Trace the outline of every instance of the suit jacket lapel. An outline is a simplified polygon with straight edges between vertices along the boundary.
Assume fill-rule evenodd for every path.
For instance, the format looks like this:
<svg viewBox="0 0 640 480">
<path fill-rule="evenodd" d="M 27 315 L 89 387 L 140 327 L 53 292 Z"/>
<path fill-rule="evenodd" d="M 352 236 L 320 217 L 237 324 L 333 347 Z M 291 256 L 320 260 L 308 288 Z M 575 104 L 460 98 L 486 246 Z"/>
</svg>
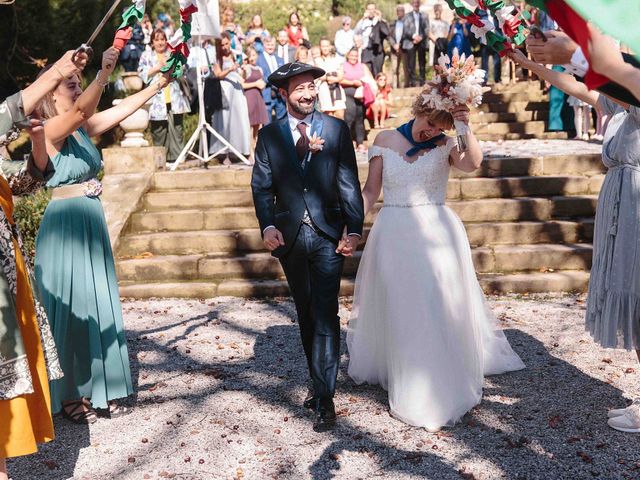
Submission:
<svg viewBox="0 0 640 480">
<path fill-rule="evenodd" d="M 288 153 L 287 157 L 290 162 L 298 172 L 301 175 L 303 175 L 302 165 L 298 158 L 295 148 L 295 146 L 289 125 L 288 119 L 288 115 L 286 115 L 281 119 L 279 121 L 279 126 L 282 137 Z"/>
</svg>

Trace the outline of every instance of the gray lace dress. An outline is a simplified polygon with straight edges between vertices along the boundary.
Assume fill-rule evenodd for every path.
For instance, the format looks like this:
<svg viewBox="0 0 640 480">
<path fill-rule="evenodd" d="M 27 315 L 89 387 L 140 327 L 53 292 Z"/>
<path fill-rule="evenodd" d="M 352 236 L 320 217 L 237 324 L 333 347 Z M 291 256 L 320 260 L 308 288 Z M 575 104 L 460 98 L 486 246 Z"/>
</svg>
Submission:
<svg viewBox="0 0 640 480">
<path fill-rule="evenodd" d="M 601 95 L 600 103 L 605 113 L 611 115 L 603 143 L 603 162 L 608 169 L 598 200 L 595 222 L 593 259 L 587 304 L 586 327 L 596 342 L 606 348 L 640 349 L 640 109 L 632 106 L 626 111 Z"/>
</svg>

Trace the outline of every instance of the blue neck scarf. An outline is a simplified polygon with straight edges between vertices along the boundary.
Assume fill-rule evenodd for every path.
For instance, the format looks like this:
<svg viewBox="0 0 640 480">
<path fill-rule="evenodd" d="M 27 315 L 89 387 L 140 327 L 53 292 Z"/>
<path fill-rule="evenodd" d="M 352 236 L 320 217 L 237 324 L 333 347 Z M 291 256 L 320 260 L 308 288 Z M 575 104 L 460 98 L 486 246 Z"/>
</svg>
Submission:
<svg viewBox="0 0 640 480">
<path fill-rule="evenodd" d="M 414 146 L 406 152 L 406 157 L 411 157 L 417 154 L 420 150 L 436 148 L 439 141 L 445 137 L 445 134 L 442 133 L 434 137 L 427 141 L 423 142 L 417 142 L 413 139 L 412 132 L 412 127 L 414 123 L 413 119 L 397 128 L 397 131 L 401 133 L 405 139 L 406 139 Z"/>
</svg>

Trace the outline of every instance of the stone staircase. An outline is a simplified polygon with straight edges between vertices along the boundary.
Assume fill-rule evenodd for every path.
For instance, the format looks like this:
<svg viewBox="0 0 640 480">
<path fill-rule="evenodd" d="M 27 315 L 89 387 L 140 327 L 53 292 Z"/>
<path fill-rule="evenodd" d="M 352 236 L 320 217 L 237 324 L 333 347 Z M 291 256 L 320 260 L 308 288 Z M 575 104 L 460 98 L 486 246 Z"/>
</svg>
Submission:
<svg viewBox="0 0 640 480">
<path fill-rule="evenodd" d="M 603 175 L 599 154 L 522 158 L 486 158 L 480 171 L 469 174 L 455 172 L 449 183 L 448 204 L 465 223 L 481 284 L 486 292 L 582 291 L 586 288 L 590 263 L 594 210 Z M 254 213 L 250 189 L 250 169 L 246 167 L 215 167 L 205 170 L 188 170 L 155 173 L 151 188 L 143 198 L 142 207 L 132 215 L 120 238 L 117 265 L 122 297 L 154 297 L 273 296 L 288 294 L 279 263 L 264 250 Z M 342 294 L 352 294 L 353 280 L 360 256 L 360 251 L 346 264 Z M 361 181 L 367 178 L 367 164 L 359 165 Z M 378 209 L 366 218 L 367 234 Z"/>
<path fill-rule="evenodd" d="M 514 84 L 498 84 L 493 86 L 491 91 L 486 93 L 483 98 L 483 104 L 473 112 L 471 118 L 474 133 L 479 140 L 489 141 L 529 139 L 533 138 L 544 139 L 566 139 L 568 135 L 564 132 L 547 132 L 546 127 L 549 111 L 548 96 L 542 93 L 539 82 L 521 82 Z M 394 128 L 408 121 L 411 117 L 411 106 L 415 97 L 419 92 L 420 88 L 396 89 L 393 94 L 394 106 L 392 110 L 396 117 L 388 119 L 385 126 Z M 368 140 L 372 142 L 379 130 L 372 129 L 369 133 Z"/>
</svg>

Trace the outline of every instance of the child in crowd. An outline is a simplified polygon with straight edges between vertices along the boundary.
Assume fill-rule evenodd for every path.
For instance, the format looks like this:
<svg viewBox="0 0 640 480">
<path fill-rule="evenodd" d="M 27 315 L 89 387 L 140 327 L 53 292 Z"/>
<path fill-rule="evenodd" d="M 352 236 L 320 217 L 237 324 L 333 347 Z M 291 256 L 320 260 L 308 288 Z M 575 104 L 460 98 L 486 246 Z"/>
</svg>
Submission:
<svg viewBox="0 0 640 480">
<path fill-rule="evenodd" d="M 384 72 L 380 72 L 376 77 L 377 93 L 374 101 L 367 109 L 366 117 L 373 125 L 374 129 L 385 128 L 385 121 L 389 116 L 390 113 L 389 108 L 393 106 L 391 95 L 392 88 L 390 84 L 388 83 L 386 74 Z"/>
</svg>

